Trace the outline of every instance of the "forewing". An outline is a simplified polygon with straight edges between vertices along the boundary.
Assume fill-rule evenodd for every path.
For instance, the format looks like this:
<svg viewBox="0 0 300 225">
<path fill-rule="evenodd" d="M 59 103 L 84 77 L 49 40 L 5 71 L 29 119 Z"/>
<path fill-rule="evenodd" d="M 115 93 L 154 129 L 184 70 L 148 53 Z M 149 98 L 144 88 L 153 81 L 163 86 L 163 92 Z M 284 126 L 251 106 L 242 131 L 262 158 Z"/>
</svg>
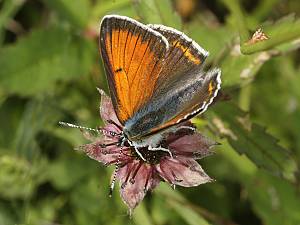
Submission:
<svg viewBox="0 0 300 225">
<path fill-rule="evenodd" d="M 162 68 L 162 63 L 168 48 L 168 43 L 165 37 L 158 32 L 138 22 L 127 17 L 112 15 L 104 17 L 101 23 L 100 34 L 100 49 L 105 68 L 113 104 L 118 118 L 122 124 L 123 124 L 137 112 L 152 96 L 160 73 Z"/>
<path fill-rule="evenodd" d="M 165 57 L 163 67 L 156 84 L 156 95 L 162 94 L 172 87 L 175 83 L 185 79 L 184 76 L 190 76 L 195 73 L 199 73 L 203 66 L 205 60 L 209 53 L 201 47 L 194 41 L 188 37 L 183 33 L 173 28 L 162 25 L 156 25 L 150 24 L 149 27 L 154 30 L 162 34 L 167 40 L 169 44 L 169 48 L 167 53 Z"/>
</svg>

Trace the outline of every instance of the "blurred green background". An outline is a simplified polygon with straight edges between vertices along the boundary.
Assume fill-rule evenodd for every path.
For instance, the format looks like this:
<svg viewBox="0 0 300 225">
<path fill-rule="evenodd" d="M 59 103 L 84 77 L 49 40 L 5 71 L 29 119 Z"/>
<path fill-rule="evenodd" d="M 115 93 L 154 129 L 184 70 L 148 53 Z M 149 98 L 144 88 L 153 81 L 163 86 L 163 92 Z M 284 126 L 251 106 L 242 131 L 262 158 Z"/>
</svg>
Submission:
<svg viewBox="0 0 300 225">
<path fill-rule="evenodd" d="M 300 177 L 299 173 L 300 157 L 300 19 L 300 0 L 101 0 L 0 0 L 0 225 L 24 224 L 41 225 L 61 225 L 137 224 L 150 225 L 185 224 L 196 225 L 209 224 L 232 225 L 236 224 L 255 225 L 300 225 Z M 162 184 L 138 206 L 130 219 L 116 189 L 112 198 L 107 197 L 111 168 L 106 168 L 73 148 L 86 142 L 79 131 L 60 127 L 58 121 L 65 121 L 92 127 L 102 125 L 98 110 L 100 100 L 96 87 L 107 89 L 103 68 L 97 45 L 99 25 L 102 16 L 110 13 L 126 15 L 145 23 L 160 23 L 182 30 L 210 52 L 206 67 L 220 67 L 222 71 L 222 94 L 217 102 L 202 116 L 194 119 L 199 131 L 222 144 L 215 149 L 216 154 L 199 161 L 207 173 L 217 181 L 194 188 L 177 188 L 174 192 L 167 184 Z M 269 40 L 253 44 L 249 43 L 251 36 L 258 28 L 262 28 Z"/>
</svg>

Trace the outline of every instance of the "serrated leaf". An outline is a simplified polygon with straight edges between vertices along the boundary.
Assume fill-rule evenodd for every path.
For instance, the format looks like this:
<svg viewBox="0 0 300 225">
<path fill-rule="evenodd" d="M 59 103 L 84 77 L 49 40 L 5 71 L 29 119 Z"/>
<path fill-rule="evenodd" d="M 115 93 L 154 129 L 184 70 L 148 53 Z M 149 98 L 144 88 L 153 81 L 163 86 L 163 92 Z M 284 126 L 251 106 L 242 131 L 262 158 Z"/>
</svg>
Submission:
<svg viewBox="0 0 300 225">
<path fill-rule="evenodd" d="M 144 23 L 159 24 L 161 24 L 179 29 L 181 28 L 181 20 L 178 14 L 174 11 L 171 1 L 167 0 L 135 0 L 136 11 L 137 13 Z"/>
<path fill-rule="evenodd" d="M 278 175 L 281 175 L 288 170 L 287 166 L 291 160 L 289 156 L 288 151 L 278 144 L 278 140 L 267 132 L 266 129 L 259 125 L 250 121 L 247 114 L 232 104 L 226 103 L 224 104 L 219 104 L 214 107 L 214 112 L 218 115 L 212 121 L 222 135 L 226 136 L 231 146 L 240 154 L 244 154 L 258 166 Z"/>
<path fill-rule="evenodd" d="M 65 30 L 54 28 L 56 29 L 47 29 L 35 30 L 27 37 L 14 44 L 0 50 L 0 87 L 9 93 L 15 93 L 23 96 L 34 95 L 38 93 L 45 93 L 49 92 L 57 80 L 67 80 L 87 73 L 90 69 L 93 62 L 94 53 L 93 52 L 96 48 L 93 43 L 74 37 Z"/>
<path fill-rule="evenodd" d="M 88 0 L 43 0 L 53 9 L 61 16 L 66 19 L 72 24 L 77 27 L 82 28 L 86 27 L 87 23 L 88 24 L 90 12 L 90 1 Z"/>
</svg>

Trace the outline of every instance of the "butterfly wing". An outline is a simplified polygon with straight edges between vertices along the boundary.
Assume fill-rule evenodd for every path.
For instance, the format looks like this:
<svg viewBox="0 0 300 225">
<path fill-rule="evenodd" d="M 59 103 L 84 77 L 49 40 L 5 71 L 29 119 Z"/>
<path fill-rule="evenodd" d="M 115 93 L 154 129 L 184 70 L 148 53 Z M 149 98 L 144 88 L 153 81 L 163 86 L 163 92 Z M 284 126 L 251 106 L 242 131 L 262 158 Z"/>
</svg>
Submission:
<svg viewBox="0 0 300 225">
<path fill-rule="evenodd" d="M 218 68 L 203 74 L 198 74 L 197 73 L 198 77 L 191 76 L 190 81 L 184 81 L 187 83 L 182 87 L 174 87 L 174 89 L 170 89 L 165 96 L 159 98 L 167 99 L 167 101 L 157 100 L 163 102 L 164 102 L 161 106 L 163 110 L 166 114 L 170 116 L 164 118 L 164 122 L 149 130 L 145 135 L 151 135 L 192 118 L 196 115 L 205 112 L 208 107 L 213 101 L 217 94 L 221 86 L 221 72 Z M 168 102 L 170 98 L 173 104 Z M 178 88 L 179 91 L 174 91 Z"/>
<path fill-rule="evenodd" d="M 213 70 L 206 73 L 201 70 L 208 53 L 197 44 L 185 35 L 177 30 L 160 25 L 148 25 L 153 29 L 159 32 L 166 37 L 169 43 L 169 49 L 165 56 L 164 62 L 159 77 L 156 82 L 155 89 L 152 97 L 149 102 L 136 113 L 133 118 L 128 121 L 125 127 L 132 139 L 141 139 L 166 129 L 189 119 L 197 114 L 204 112 L 216 96 L 220 88 L 221 82 L 220 78 L 221 74 L 220 70 Z"/>
<path fill-rule="evenodd" d="M 221 84 L 221 78 L 220 80 L 221 73 L 219 69 L 215 69 L 206 73 L 194 73 L 189 76 L 185 76 L 185 79 L 179 81 L 175 84 L 169 90 L 165 90 L 163 94 L 154 96 L 148 104 L 147 104 L 136 113 L 134 117 L 127 121 L 124 131 L 130 136 L 132 140 L 140 140 L 172 127 L 189 119 L 196 115 L 204 112 L 213 101 L 217 94 Z"/>
<path fill-rule="evenodd" d="M 101 23 L 100 32 L 100 49 L 105 68 L 113 104 L 118 118 L 123 125 L 130 118 L 141 108 L 143 104 L 149 100 L 153 94 L 160 73 L 162 68 L 162 63 L 168 48 L 168 42 L 164 36 L 158 32 L 138 22 L 127 17 L 112 15 L 104 17 Z"/>
<path fill-rule="evenodd" d="M 208 57 L 209 53 L 201 47 L 194 41 L 188 37 L 183 33 L 173 28 L 162 25 L 150 24 L 148 26 L 152 29 L 162 34 L 167 40 L 169 44 L 169 48 L 164 60 L 164 64 L 155 88 L 157 94 L 159 94 L 172 86 L 177 82 L 185 79 L 184 76 L 191 76 L 191 74 L 198 73 L 202 68 L 206 58 Z"/>
</svg>

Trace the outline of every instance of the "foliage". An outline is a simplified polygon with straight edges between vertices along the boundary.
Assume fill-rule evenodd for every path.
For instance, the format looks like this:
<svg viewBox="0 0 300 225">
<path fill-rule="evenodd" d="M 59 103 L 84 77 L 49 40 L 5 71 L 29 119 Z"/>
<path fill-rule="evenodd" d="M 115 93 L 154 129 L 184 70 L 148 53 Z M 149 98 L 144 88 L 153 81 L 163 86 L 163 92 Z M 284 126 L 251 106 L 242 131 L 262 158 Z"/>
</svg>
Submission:
<svg viewBox="0 0 300 225">
<path fill-rule="evenodd" d="M 260 1 L 240 0 L 197 1 L 191 0 L 164 1 L 152 0 L 40 0 L 36 1 L 14 0 L 2 0 L 0 4 L 0 216 L 0 224 L 83 224 L 205 224 L 240 224 L 293 225 L 300 224 L 300 178 L 299 174 L 300 158 L 300 88 L 299 45 L 300 35 L 299 24 L 300 2 L 294 1 L 264 0 Z M 97 46 L 99 20 L 106 14 L 117 14 L 126 15 L 146 23 L 161 23 L 182 30 L 210 52 L 206 67 L 222 67 L 222 92 L 213 106 L 202 116 L 194 119 L 199 131 L 222 144 L 215 149 L 215 154 L 200 162 L 210 176 L 216 178 L 215 182 L 194 188 L 173 190 L 164 184 L 146 198 L 130 218 L 116 191 L 111 199 L 107 196 L 111 171 L 77 151 L 73 151 L 73 147 L 86 143 L 78 130 L 68 130 L 58 127 L 58 121 L 67 121 L 93 127 L 102 125 L 98 112 L 99 98 L 96 87 L 107 89 L 104 73 Z M 253 33 L 260 27 L 269 39 L 254 43 L 249 42 Z"/>
</svg>

